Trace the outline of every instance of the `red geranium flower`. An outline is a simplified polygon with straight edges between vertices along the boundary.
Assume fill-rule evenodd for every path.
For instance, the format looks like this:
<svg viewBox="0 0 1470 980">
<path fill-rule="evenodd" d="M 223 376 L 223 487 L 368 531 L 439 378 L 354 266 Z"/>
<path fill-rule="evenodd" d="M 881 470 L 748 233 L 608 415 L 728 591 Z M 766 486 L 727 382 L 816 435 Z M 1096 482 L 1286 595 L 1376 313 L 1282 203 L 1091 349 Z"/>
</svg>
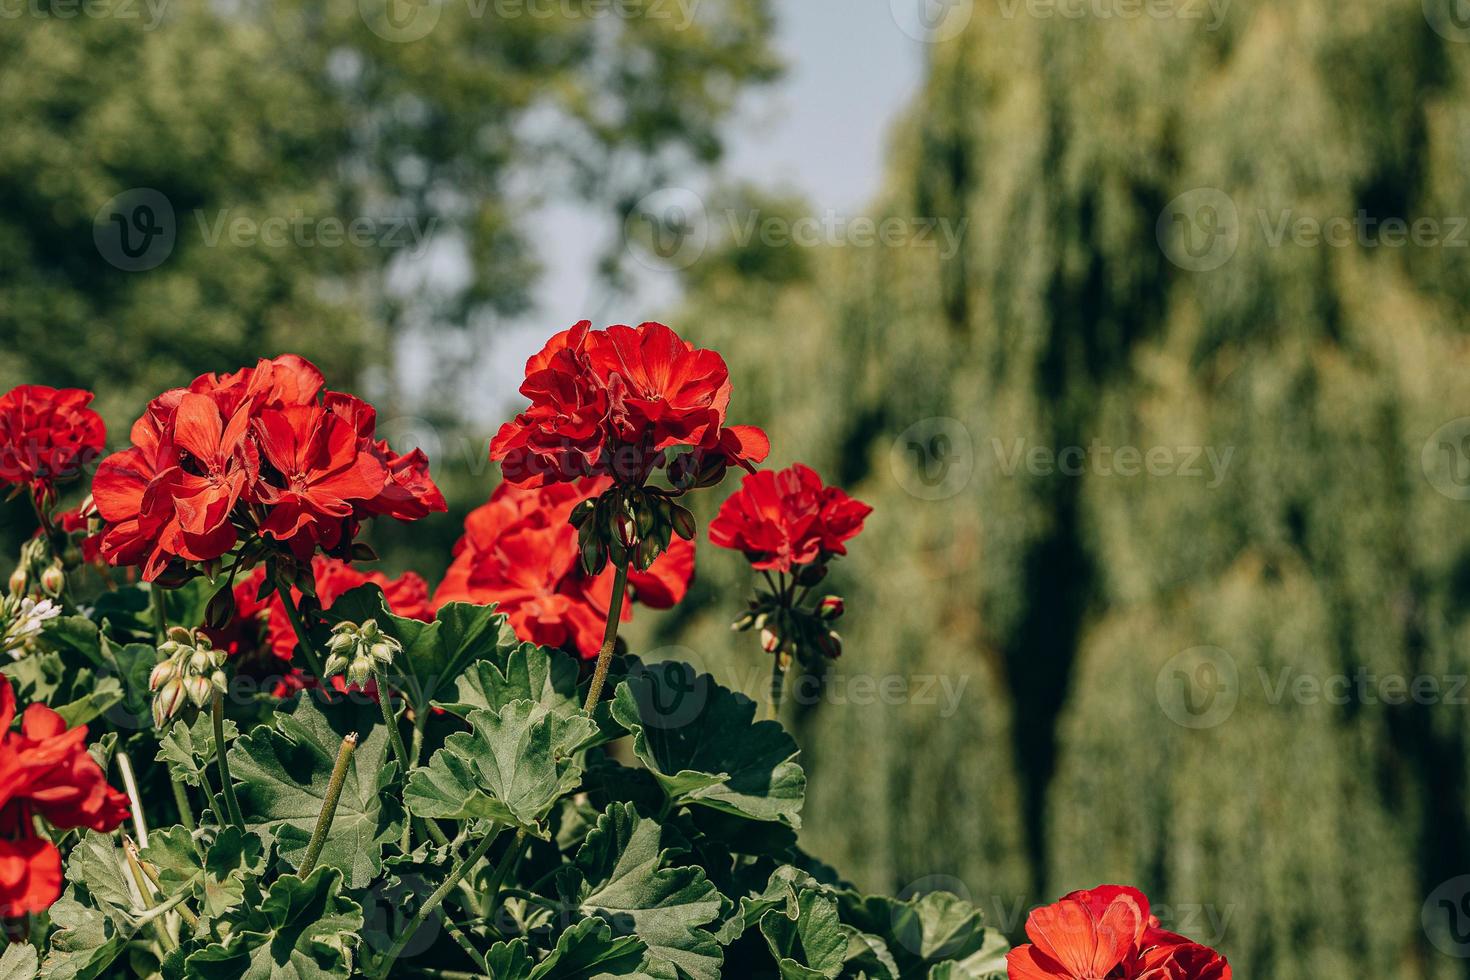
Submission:
<svg viewBox="0 0 1470 980">
<path fill-rule="evenodd" d="M 105 438 L 105 427 L 99 415 L 88 407 L 94 396 L 91 392 L 77 389 L 58 389 L 37 385 L 22 385 L 0 397 L 0 481 L 27 487 L 41 498 L 52 495 L 56 481 L 76 475 L 83 466 L 102 451 Z"/>
<path fill-rule="evenodd" d="M 131 447 L 102 461 L 92 489 L 97 508 L 107 525 L 101 544 L 101 555 L 114 564 L 142 566 L 145 580 L 155 580 L 170 563 L 211 561 L 227 553 L 240 539 L 258 534 L 286 545 L 301 560 L 320 550 L 345 557 L 362 519 L 382 514 L 409 521 L 447 508 L 421 452 L 398 456 L 374 438 L 375 414 L 369 405 L 349 395 L 324 390 L 324 378 L 313 364 L 295 355 L 285 355 L 230 374 L 207 374 L 155 398 L 131 430 Z"/>
<path fill-rule="evenodd" d="M 726 499 L 709 528 L 709 538 L 714 545 L 744 552 L 755 569 L 788 572 L 794 567 L 816 561 L 827 555 L 845 555 L 845 542 L 858 534 L 873 508 L 852 498 L 839 488 L 824 486 L 819 476 L 807 466 L 796 464 L 782 471 L 762 471 L 745 476 L 740 489 Z"/>
<path fill-rule="evenodd" d="M 520 639 L 540 645 L 572 649 L 585 658 L 595 658 L 601 645 L 607 612 L 612 596 L 614 570 L 610 567 L 596 577 L 585 576 L 578 561 L 577 532 L 567 521 L 576 505 L 603 492 L 612 484 L 610 478 L 593 478 L 571 483 L 556 483 L 533 489 L 501 483 L 488 502 L 467 515 L 464 535 L 455 546 L 455 558 L 433 599 L 437 608 L 450 602 L 497 603 Z M 676 537 L 646 573 L 632 569 L 620 619 L 631 620 L 633 599 L 653 608 L 666 608 L 683 599 L 693 574 L 693 545 Z"/>
<path fill-rule="evenodd" d="M 1025 928 L 1033 943 L 1019 946 L 1007 954 L 1008 980 L 1231 980 L 1231 970 L 1226 960 L 1215 951 L 1160 928 L 1158 920 L 1151 915 L 1149 900 L 1137 889 L 1108 884 L 1089 890 L 1073 892 L 1054 904 L 1031 912 Z"/>
<path fill-rule="evenodd" d="M 656 323 L 592 330 L 588 320 L 554 336 L 541 352 L 529 359 L 521 392 L 531 401 L 529 408 L 501 427 L 491 446 L 491 459 L 500 461 L 507 482 L 533 487 L 595 475 L 613 475 L 624 484 L 639 485 L 664 461 L 661 450 L 687 445 L 704 464 L 722 472 L 724 466 L 760 462 L 770 452 L 764 432 L 749 426 L 724 426 L 731 390 L 728 367 L 715 351 L 694 348 L 666 326 Z"/>
<path fill-rule="evenodd" d="M 60 854 L 53 843 L 37 835 L 32 818 L 39 815 L 57 829 L 87 828 L 107 832 L 117 827 L 128 814 L 127 797 L 108 785 L 102 770 L 85 749 L 86 726 L 69 729 L 59 715 L 44 705 L 32 704 L 24 712 L 19 732 L 10 730 L 17 710 L 14 695 L 8 680 L 0 676 L 0 917 L 15 918 L 44 911 L 60 896 L 62 876 Z"/>
</svg>

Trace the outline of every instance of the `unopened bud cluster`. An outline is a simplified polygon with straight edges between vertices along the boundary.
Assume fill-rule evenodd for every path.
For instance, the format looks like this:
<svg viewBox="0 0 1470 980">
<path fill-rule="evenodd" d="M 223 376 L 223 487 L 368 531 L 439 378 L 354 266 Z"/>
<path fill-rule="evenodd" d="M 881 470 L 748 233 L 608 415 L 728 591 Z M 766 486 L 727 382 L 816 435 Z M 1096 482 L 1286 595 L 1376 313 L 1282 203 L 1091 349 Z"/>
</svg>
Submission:
<svg viewBox="0 0 1470 980">
<path fill-rule="evenodd" d="M 675 501 L 670 492 L 654 487 L 631 487 L 615 486 L 596 498 L 585 500 L 572 511 L 569 521 L 578 529 L 580 556 L 583 569 L 588 575 L 599 575 L 610 562 L 619 568 L 629 564 L 640 571 L 647 570 L 668 547 L 675 533 L 685 540 L 692 540 L 696 531 L 693 513 Z"/>
<path fill-rule="evenodd" d="M 370 619 L 360 625 L 349 622 L 342 622 L 333 627 L 331 639 L 327 642 L 328 658 L 323 670 L 328 677 L 344 672 L 348 684 L 364 687 L 376 670 L 388 667 L 403 647 L 395 638 L 382 632 L 375 620 Z"/>
<path fill-rule="evenodd" d="M 227 651 L 214 649 L 208 637 L 201 633 L 180 627 L 172 627 L 158 649 L 160 659 L 150 675 L 149 688 L 154 692 L 153 717 L 156 726 L 160 727 L 188 703 L 200 708 L 210 701 L 215 691 L 225 692 L 229 686 L 223 668 Z"/>
<path fill-rule="evenodd" d="M 52 557 L 48 544 L 43 537 L 31 538 L 22 548 L 19 561 L 8 581 L 8 594 L 17 599 L 30 595 L 36 598 L 59 598 L 65 589 L 66 578 L 61 559 Z"/>
<path fill-rule="evenodd" d="M 732 625 L 734 631 L 757 631 L 763 651 L 777 656 L 779 669 L 786 671 L 794 658 L 812 655 L 834 659 L 842 653 L 842 638 L 830 625 L 843 615 L 845 607 L 843 598 L 833 595 L 824 596 L 810 608 L 782 605 L 782 597 L 762 592 Z"/>
</svg>

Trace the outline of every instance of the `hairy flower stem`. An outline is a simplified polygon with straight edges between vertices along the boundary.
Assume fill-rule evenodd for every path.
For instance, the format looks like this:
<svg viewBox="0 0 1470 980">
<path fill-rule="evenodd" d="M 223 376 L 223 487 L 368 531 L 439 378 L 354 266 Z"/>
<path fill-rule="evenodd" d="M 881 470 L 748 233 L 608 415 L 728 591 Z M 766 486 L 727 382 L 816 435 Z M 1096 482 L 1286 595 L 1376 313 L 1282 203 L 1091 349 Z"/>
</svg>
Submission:
<svg viewBox="0 0 1470 980">
<path fill-rule="evenodd" d="M 124 848 L 130 864 L 136 866 L 135 875 L 139 870 L 144 875 L 152 886 L 160 895 L 165 894 L 160 879 L 153 866 L 143 861 L 133 841 L 124 834 L 123 838 Z M 185 922 L 193 929 L 197 929 L 200 923 L 198 918 L 188 907 L 186 903 L 180 903 L 176 909 Z"/>
<path fill-rule="evenodd" d="M 124 835 L 125 863 L 136 887 L 145 912 L 153 910 L 152 891 L 136 855 L 136 850 L 129 838 Z M 167 953 L 177 949 L 178 944 L 169 931 L 165 922 L 161 919 L 153 921 L 153 930 L 163 951 Z"/>
<path fill-rule="evenodd" d="M 320 682 L 325 683 L 325 675 L 320 658 L 309 636 L 297 605 L 291 595 L 290 586 L 278 577 L 276 581 L 276 591 L 282 601 L 286 614 L 298 641 L 298 646 L 313 674 Z"/>
<path fill-rule="evenodd" d="M 323 803 L 298 874 L 303 879 L 309 876 L 315 866 L 329 833 L 340 798 L 351 759 L 358 741 L 358 733 L 350 733 L 342 739 L 326 791 Z"/>
<path fill-rule="evenodd" d="M 600 699 L 616 644 L 617 635 L 629 573 L 629 564 L 618 565 L 610 603 L 603 642 L 589 688 L 584 710 L 590 714 Z"/>
<path fill-rule="evenodd" d="M 392 707 L 390 691 L 383 678 L 380 670 L 374 665 L 371 672 L 378 694 L 378 698 L 385 724 L 388 730 L 393 753 L 399 767 L 401 775 L 406 778 L 410 765 L 408 753 L 402 738 L 397 719 Z"/>
<path fill-rule="evenodd" d="M 223 696 L 217 689 L 213 694 L 211 709 L 216 760 L 229 819 L 231 824 L 244 834 L 245 825 L 228 767 L 227 752 L 223 724 Z"/>
<path fill-rule="evenodd" d="M 180 821 L 190 836 L 191 842 L 196 852 L 202 860 L 205 856 L 205 851 L 202 844 L 195 837 L 197 825 L 185 786 L 176 776 L 170 773 L 170 782 L 179 815 Z"/>
<path fill-rule="evenodd" d="M 499 893 L 506 878 L 513 867 L 518 861 L 523 849 L 527 834 L 524 829 L 519 829 L 495 870 L 493 876 L 486 889 L 486 894 L 491 903 L 492 914 L 500 906 Z"/>
<path fill-rule="evenodd" d="M 456 866 L 449 876 L 425 901 L 416 914 L 399 935 L 379 965 L 378 978 L 389 976 L 394 963 L 417 931 L 465 876 L 473 866 L 481 860 L 499 835 L 500 831 L 496 830 L 486 834 L 466 858 Z"/>
<path fill-rule="evenodd" d="M 125 792 L 128 797 L 135 831 L 143 846 L 148 846 L 148 830 L 140 795 L 130 758 L 125 751 L 119 751 L 116 756 L 117 766 L 124 785 Z"/>
</svg>

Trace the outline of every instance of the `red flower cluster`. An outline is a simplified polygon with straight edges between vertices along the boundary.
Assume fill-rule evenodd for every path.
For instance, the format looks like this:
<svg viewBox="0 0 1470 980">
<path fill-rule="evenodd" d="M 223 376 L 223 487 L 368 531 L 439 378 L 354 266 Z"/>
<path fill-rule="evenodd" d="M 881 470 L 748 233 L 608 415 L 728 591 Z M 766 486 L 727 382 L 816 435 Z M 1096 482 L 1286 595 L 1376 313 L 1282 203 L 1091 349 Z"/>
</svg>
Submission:
<svg viewBox="0 0 1470 980">
<path fill-rule="evenodd" d="M 284 544 L 302 561 L 319 549 L 345 557 L 362 519 L 381 514 L 409 521 L 446 508 L 421 451 L 398 456 L 374 436 L 375 410 L 352 395 L 324 390 L 324 378 L 315 365 L 295 355 L 285 355 L 227 375 L 204 374 L 187 387 L 168 391 L 153 400 L 131 431 L 131 448 L 104 459 L 92 488 L 98 511 L 107 524 L 101 554 L 114 564 L 143 566 L 145 580 L 154 580 L 171 561 L 207 561 L 222 556 L 243 538 L 257 533 Z"/>
<path fill-rule="evenodd" d="M 501 427 L 491 445 L 490 458 L 501 462 L 506 481 L 532 487 L 608 474 L 629 485 L 638 485 L 663 462 L 662 450 L 687 445 L 693 450 L 674 464 L 677 475 L 700 486 L 715 483 L 729 465 L 759 463 L 769 453 L 769 441 L 758 427 L 724 425 L 732 388 L 727 365 L 716 351 L 694 348 L 665 325 L 654 323 L 594 330 L 584 321 L 552 337 L 543 350 L 528 361 L 521 393 L 532 401 L 528 409 Z"/>
<path fill-rule="evenodd" d="M 1033 943 L 1018 946 L 1007 955 L 1008 980 L 1231 980 L 1231 969 L 1225 958 L 1215 951 L 1160 928 L 1158 920 L 1150 914 L 1150 902 L 1138 889 L 1106 884 L 1090 890 L 1073 892 L 1054 904 L 1031 912 L 1025 928 Z"/>
<path fill-rule="evenodd" d="M 68 729 L 61 716 L 42 704 L 32 704 L 24 711 L 19 731 L 10 730 L 16 714 L 15 696 L 7 679 L 0 677 L 0 917 L 15 918 L 44 911 L 59 897 L 62 881 L 61 856 L 55 845 L 38 835 L 32 820 L 37 814 L 59 829 L 86 828 L 107 832 L 117 827 L 128 814 L 127 797 L 107 784 L 103 771 L 86 750 L 86 726 Z"/>
<path fill-rule="evenodd" d="M 614 568 L 592 578 L 582 572 L 578 558 L 577 532 L 567 519 L 580 502 L 598 496 L 612 484 L 605 476 L 529 489 L 502 482 L 487 503 L 468 514 L 464 535 L 455 546 L 455 558 L 433 600 L 437 608 L 455 600 L 480 604 L 497 603 L 520 639 L 545 646 L 575 649 L 583 658 L 595 658 L 599 649 L 612 596 Z M 688 542 L 677 538 L 647 571 L 631 570 L 628 587 L 639 602 L 654 608 L 668 608 L 683 599 L 694 571 L 694 547 Z M 632 618 L 632 597 L 625 597 L 620 619 L 626 621 Z"/>
<path fill-rule="evenodd" d="M 726 499 L 709 528 L 709 538 L 714 545 L 744 552 L 756 570 L 788 572 L 795 566 L 846 553 L 844 543 L 858 534 L 873 508 L 852 498 L 839 488 L 824 486 L 819 476 L 807 466 L 796 464 L 782 471 L 761 471 L 745 476 L 739 490 Z"/>
<path fill-rule="evenodd" d="M 23 385 L 15 388 L 0 398 L 0 482 L 26 486 L 41 499 L 53 495 L 56 481 L 76 475 L 84 465 L 101 453 L 105 438 L 105 428 L 100 416 L 88 406 L 94 397 L 91 392 L 78 389 L 58 389 L 37 385 Z"/>
</svg>

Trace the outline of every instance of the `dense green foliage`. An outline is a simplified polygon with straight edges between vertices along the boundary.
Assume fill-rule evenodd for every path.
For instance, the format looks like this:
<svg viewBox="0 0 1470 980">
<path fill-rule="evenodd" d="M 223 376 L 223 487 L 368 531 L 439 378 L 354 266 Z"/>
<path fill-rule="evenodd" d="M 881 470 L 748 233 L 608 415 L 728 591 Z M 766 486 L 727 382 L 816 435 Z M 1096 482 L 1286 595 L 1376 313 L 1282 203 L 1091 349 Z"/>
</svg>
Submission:
<svg viewBox="0 0 1470 980">
<path fill-rule="evenodd" d="M 1464 966 L 1428 941 L 1420 910 L 1435 887 L 1467 869 L 1465 579 L 1470 543 L 1446 467 L 1459 459 L 1459 430 L 1436 431 L 1470 409 L 1463 321 L 1470 271 L 1465 226 L 1470 49 L 1431 28 L 1420 0 L 1276 3 L 1236 0 L 1213 32 L 1204 19 L 1006 16 L 983 4 L 962 36 L 937 48 L 925 92 L 896 137 L 890 184 L 872 214 L 966 222 L 963 248 L 728 248 L 693 267 L 699 291 L 679 319 L 700 343 L 724 350 L 742 379 L 741 411 L 759 410 L 783 457 L 806 460 L 877 507 L 846 569 L 848 595 L 865 609 L 825 696 L 803 714 L 797 732 L 810 773 L 806 845 L 881 890 L 939 873 L 967 881 L 992 920 L 1015 930 L 1017 903 L 1104 881 L 1134 881 L 1172 911 L 1166 922 L 1224 951 L 1241 977 L 1463 977 Z M 1222 264 L 1191 258 L 1165 208 L 1196 187 L 1219 190 L 1237 210 L 1238 245 Z M 942 718 L 943 703 L 855 706 L 854 677 L 968 678 L 958 713 Z M 1357 219 L 1431 219 L 1442 243 L 1394 240 L 1390 225 L 1331 245 L 1291 233 L 1274 241 L 1281 219 Z M 1090 450 L 1076 476 L 1014 456 L 1035 447 L 1168 447 L 1172 466 L 1120 476 L 1122 460 Z M 756 657 L 710 613 L 689 609 L 677 637 L 712 662 Z M 1182 679 L 1199 707 L 1220 686 L 1214 716 L 1188 715 Z M 1215 451 L 1219 480 L 1204 453 L 1189 476 L 1183 446 Z M 1190 206 L 1197 253 L 1210 216 Z M 1423 677 L 1421 704 L 1393 685 Z M 727 566 L 705 564 L 706 587 Z"/>
</svg>

